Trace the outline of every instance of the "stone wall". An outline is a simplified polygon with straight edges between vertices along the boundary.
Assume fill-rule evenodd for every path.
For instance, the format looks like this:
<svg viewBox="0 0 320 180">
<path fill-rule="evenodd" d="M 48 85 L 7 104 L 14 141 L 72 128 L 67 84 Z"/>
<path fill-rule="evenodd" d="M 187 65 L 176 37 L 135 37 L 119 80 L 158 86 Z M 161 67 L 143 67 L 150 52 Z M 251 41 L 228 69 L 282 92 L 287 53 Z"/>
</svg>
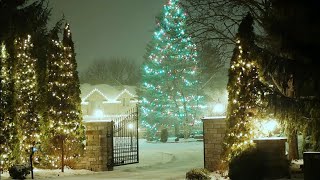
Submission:
<svg viewBox="0 0 320 180">
<path fill-rule="evenodd" d="M 266 176 L 264 177 L 271 179 L 276 179 L 284 177 L 290 177 L 289 166 L 288 160 L 286 156 L 286 149 L 285 144 L 287 140 L 286 138 L 282 137 L 272 137 L 268 138 L 262 138 L 254 139 L 253 141 L 255 144 L 258 151 L 263 154 L 265 170 Z"/>
<path fill-rule="evenodd" d="M 112 130 L 113 127 L 112 122 L 85 122 L 84 124 L 86 128 L 86 147 L 85 151 L 84 156 L 81 160 L 77 165 L 77 169 L 86 169 L 94 171 L 108 171 L 113 170 L 112 161 L 113 161 L 112 152 L 113 147 Z"/>
<path fill-rule="evenodd" d="M 220 164 L 223 140 L 226 132 L 226 123 L 224 115 L 223 117 L 210 117 L 204 118 L 202 119 L 203 123 L 204 141 L 204 167 L 210 171 L 214 171 L 217 170 Z"/>
</svg>

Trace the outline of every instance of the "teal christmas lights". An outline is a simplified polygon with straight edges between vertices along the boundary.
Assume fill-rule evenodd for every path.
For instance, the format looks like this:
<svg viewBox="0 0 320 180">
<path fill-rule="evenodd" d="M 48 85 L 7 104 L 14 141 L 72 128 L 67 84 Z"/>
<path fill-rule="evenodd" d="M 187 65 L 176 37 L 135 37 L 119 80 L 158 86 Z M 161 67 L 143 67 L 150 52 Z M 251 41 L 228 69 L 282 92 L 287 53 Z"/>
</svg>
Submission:
<svg viewBox="0 0 320 180">
<path fill-rule="evenodd" d="M 142 81 L 140 85 L 140 117 L 142 125 L 147 129 L 147 134 L 149 138 L 153 139 L 162 128 L 175 127 L 176 134 L 182 126 L 186 138 L 190 132 L 193 123 L 199 114 L 199 108 L 202 97 L 199 90 L 199 72 L 196 46 L 192 41 L 189 35 L 185 34 L 186 28 L 186 15 L 180 6 L 178 0 L 169 0 L 164 6 L 161 15 L 157 17 L 157 23 L 153 37 L 147 48 L 147 52 L 145 58 L 145 62 L 142 69 Z"/>
</svg>

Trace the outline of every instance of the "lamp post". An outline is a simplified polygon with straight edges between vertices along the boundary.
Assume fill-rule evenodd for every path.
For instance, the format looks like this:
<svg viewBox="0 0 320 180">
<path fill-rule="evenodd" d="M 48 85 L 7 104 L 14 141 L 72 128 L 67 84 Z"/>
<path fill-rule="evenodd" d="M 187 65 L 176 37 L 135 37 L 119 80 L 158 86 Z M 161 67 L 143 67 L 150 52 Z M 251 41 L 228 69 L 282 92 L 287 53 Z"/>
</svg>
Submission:
<svg viewBox="0 0 320 180">
<path fill-rule="evenodd" d="M 131 151 L 133 148 L 133 125 L 131 122 L 129 125 L 128 123 L 128 127 L 130 131 L 130 137 Z"/>
<path fill-rule="evenodd" d="M 29 149 L 31 149 L 30 160 L 30 166 L 31 174 L 31 178 L 34 179 L 33 170 L 33 155 L 37 150 L 37 148 L 33 146 Z"/>
<path fill-rule="evenodd" d="M 1 174 L 3 174 L 3 169 L 4 171 L 3 167 L 6 159 L 8 158 L 6 154 L 2 155 L 0 155 L 0 180 L 1 180 Z M 0 137 L 1 139 L 1 135 Z"/>
<path fill-rule="evenodd" d="M 3 171 L 2 167 L 3 163 L 2 159 L 7 157 L 3 156 L 5 155 L 0 155 L 0 180 L 1 180 L 1 175 Z M 4 140 L 5 138 L 1 133 L 0 138 L 0 144 L 4 143 Z"/>
</svg>

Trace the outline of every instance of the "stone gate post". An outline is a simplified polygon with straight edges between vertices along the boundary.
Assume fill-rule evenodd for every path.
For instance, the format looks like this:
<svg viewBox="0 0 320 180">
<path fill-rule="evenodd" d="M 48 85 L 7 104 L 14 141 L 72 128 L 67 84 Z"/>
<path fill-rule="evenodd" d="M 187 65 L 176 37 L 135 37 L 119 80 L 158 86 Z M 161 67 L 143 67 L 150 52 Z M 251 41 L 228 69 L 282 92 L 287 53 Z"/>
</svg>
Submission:
<svg viewBox="0 0 320 180">
<path fill-rule="evenodd" d="M 205 168 L 210 171 L 214 171 L 218 169 L 220 163 L 222 150 L 222 146 L 223 140 L 225 136 L 226 130 L 226 117 L 224 116 L 221 116 L 217 117 L 206 117 L 202 118 L 203 123 L 204 143 L 204 168 Z"/>
<path fill-rule="evenodd" d="M 87 169 L 94 171 L 108 171 L 113 170 L 113 153 L 112 155 L 113 147 L 113 140 L 112 136 L 113 130 L 113 123 L 109 121 L 105 121 L 103 122 L 84 122 L 86 129 L 86 148 L 83 159 L 82 159 L 77 168 Z"/>
</svg>

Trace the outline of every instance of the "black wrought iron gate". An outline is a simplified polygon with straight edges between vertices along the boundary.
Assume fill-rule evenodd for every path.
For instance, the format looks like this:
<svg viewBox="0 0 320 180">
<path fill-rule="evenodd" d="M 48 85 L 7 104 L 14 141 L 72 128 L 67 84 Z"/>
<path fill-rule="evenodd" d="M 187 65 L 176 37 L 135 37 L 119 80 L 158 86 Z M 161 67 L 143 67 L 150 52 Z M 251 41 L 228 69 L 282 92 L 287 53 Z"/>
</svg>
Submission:
<svg viewBox="0 0 320 180">
<path fill-rule="evenodd" d="M 125 116 L 117 118 L 118 119 L 113 120 L 113 165 L 116 166 L 137 163 L 139 162 L 139 158 L 138 135 L 138 113 L 137 108 L 134 108 L 127 112 Z"/>
</svg>

